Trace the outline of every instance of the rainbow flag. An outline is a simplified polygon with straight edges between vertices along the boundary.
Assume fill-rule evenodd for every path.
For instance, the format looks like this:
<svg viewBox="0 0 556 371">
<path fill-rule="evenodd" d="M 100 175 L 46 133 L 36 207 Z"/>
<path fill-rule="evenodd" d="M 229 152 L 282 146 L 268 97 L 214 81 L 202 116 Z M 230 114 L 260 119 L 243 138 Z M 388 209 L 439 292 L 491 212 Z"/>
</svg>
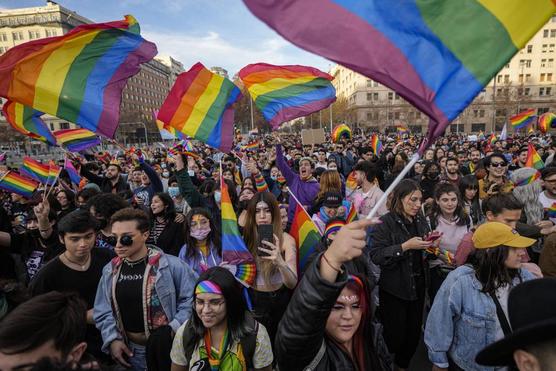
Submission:
<svg viewBox="0 0 556 371">
<path fill-rule="evenodd" d="M 496 136 L 493 132 L 489 137 L 487 141 L 490 146 L 494 145 L 494 144 L 497 140 Z"/>
<path fill-rule="evenodd" d="M 401 137 L 406 134 L 409 134 L 409 129 L 402 125 L 396 125 L 396 127 L 397 135 Z"/>
<path fill-rule="evenodd" d="M 535 115 L 535 110 L 533 109 L 528 109 L 524 111 L 510 117 L 510 122 L 514 130 L 524 128 L 530 125 L 534 120 L 536 116 Z"/>
<path fill-rule="evenodd" d="M 73 29 L 65 35 L 35 40 L 13 47 L 0 57 L 0 96 L 7 98 L 37 110 L 66 120 L 96 133 L 112 138 L 118 125 L 121 95 L 128 78 L 139 72 L 141 64 L 150 61 L 157 53 L 156 45 L 145 40 L 139 35 L 139 25 L 133 17 L 128 15 L 124 20 L 105 23 L 81 25 Z"/>
<path fill-rule="evenodd" d="M 159 110 L 155 110 L 154 112 L 153 110 L 153 117 L 161 136 L 162 140 L 169 139 L 176 139 L 176 138 L 181 140 L 186 139 L 186 136 L 182 133 L 178 131 L 174 128 L 170 126 L 165 126 L 165 125 L 162 121 L 157 118 Z"/>
<path fill-rule="evenodd" d="M 346 192 L 348 195 L 352 193 L 357 187 L 357 184 L 355 171 L 352 171 L 348 176 L 345 183 L 346 187 Z"/>
<path fill-rule="evenodd" d="M 208 70 L 200 63 L 196 63 L 190 70 L 179 75 L 174 85 L 160 109 L 157 118 L 164 123 L 164 127 L 173 127 L 178 131 L 190 137 L 201 141 L 224 152 L 228 152 L 232 149 L 234 112 L 232 106 L 241 96 L 241 90 L 229 80 Z"/>
<path fill-rule="evenodd" d="M 298 272 L 303 272 L 309 256 L 316 251 L 316 247 L 322 237 L 318 229 L 311 219 L 309 215 L 303 207 L 303 206 L 298 203 L 295 197 L 291 197 L 289 202 L 295 202 L 296 206 L 295 211 L 290 230 L 290 234 L 294 237 L 298 251 Z"/>
<path fill-rule="evenodd" d="M 556 114 L 555 114 L 551 112 L 546 112 L 539 117 L 538 122 L 538 127 L 541 132 L 541 133 L 546 134 L 551 127 L 556 126 Z"/>
<path fill-rule="evenodd" d="M 71 129 L 59 130 L 53 133 L 57 140 L 59 144 L 67 148 L 68 151 L 73 152 L 78 152 L 100 144 L 100 140 L 98 136 L 94 133 L 86 129 L 78 128 L 76 129 Z"/>
<path fill-rule="evenodd" d="M 419 0 L 390 1 L 378 0 L 308 0 L 304 1 L 286 0 L 276 1 L 242 0 L 255 15 L 285 38 L 300 47 L 347 67 L 351 70 L 366 76 L 394 90 L 402 97 L 431 118 L 427 138 L 419 149 L 420 154 L 441 135 L 449 123 L 456 118 L 492 78 L 528 41 L 550 18 L 556 10 L 556 2 L 549 0 L 524 1 L 446 0 L 425 1 Z"/>
<path fill-rule="evenodd" d="M 378 156 L 380 153 L 382 149 L 382 143 L 377 134 L 373 134 L 370 141 L 371 145 L 371 147 L 376 156 Z"/>
<path fill-rule="evenodd" d="M 541 173 L 538 171 L 537 170 L 534 174 L 529 177 L 524 179 L 517 183 L 513 183 L 516 187 L 523 186 L 533 183 L 536 180 L 541 178 Z"/>
<path fill-rule="evenodd" d="M 48 180 L 50 173 L 50 169 L 49 165 L 44 164 L 27 156 L 23 158 L 23 163 L 19 170 L 21 174 L 29 177 L 38 181 L 38 182 L 46 184 Z"/>
<path fill-rule="evenodd" d="M 347 139 L 351 139 L 352 133 L 350 127 L 345 124 L 340 124 L 334 128 L 331 134 L 331 137 L 334 143 L 336 143 L 342 138 Z"/>
<path fill-rule="evenodd" d="M 81 177 L 78 172 L 75 168 L 72 163 L 69 159 L 65 159 L 64 166 L 64 168 L 68 174 L 72 183 L 79 185 L 81 181 Z"/>
<path fill-rule="evenodd" d="M 33 139 L 39 140 L 50 145 L 56 145 L 56 140 L 41 117 L 43 113 L 23 105 L 19 103 L 7 100 L 4 104 L 2 110 L 6 121 L 17 131 Z"/>
<path fill-rule="evenodd" d="M 546 209 L 548 217 L 551 218 L 556 218 L 556 202 L 550 206 L 550 207 Z"/>
<path fill-rule="evenodd" d="M 538 170 L 544 168 L 544 163 L 541 158 L 538 154 L 534 147 L 530 142 L 528 145 L 528 152 L 525 167 L 529 167 L 534 168 Z"/>
<path fill-rule="evenodd" d="M 241 149 L 247 151 L 252 151 L 258 149 L 260 145 L 260 143 L 257 139 L 256 141 L 251 142 L 245 145 L 243 145 L 242 144 Z"/>
<path fill-rule="evenodd" d="M 30 199 L 34 192 L 37 188 L 39 184 L 38 183 L 15 172 L 9 170 L 0 180 L 0 188 L 6 191 L 18 194 Z"/>
<path fill-rule="evenodd" d="M 57 166 L 53 160 L 49 160 L 49 175 L 46 184 L 53 185 L 55 184 L 59 176 L 62 169 L 58 166 Z"/>
<path fill-rule="evenodd" d="M 273 128 L 278 128 L 282 123 L 326 108 L 336 100 L 336 91 L 331 82 L 333 77 L 315 68 L 297 65 L 288 65 L 280 66 L 262 63 L 248 65 L 239 71 L 239 76 L 247 88 L 251 97 L 265 118 Z"/>
<path fill-rule="evenodd" d="M 227 185 L 221 177 L 221 206 L 222 228 L 222 261 L 228 265 L 235 266 L 235 271 L 232 271 L 239 282 L 248 288 L 254 284 L 256 276 L 256 267 L 255 260 L 247 248 L 239 232 L 236 216 L 231 202 Z"/>
</svg>

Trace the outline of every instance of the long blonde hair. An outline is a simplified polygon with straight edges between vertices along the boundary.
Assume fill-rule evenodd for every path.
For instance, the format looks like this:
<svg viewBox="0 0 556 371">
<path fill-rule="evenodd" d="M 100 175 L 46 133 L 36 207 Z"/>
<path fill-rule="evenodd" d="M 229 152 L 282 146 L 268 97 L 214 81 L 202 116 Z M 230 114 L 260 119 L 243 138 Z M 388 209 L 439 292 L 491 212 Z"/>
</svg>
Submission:
<svg viewBox="0 0 556 371">
<path fill-rule="evenodd" d="M 320 189 L 316 199 L 323 199 L 326 192 L 337 192 L 341 193 L 342 184 L 339 172 L 334 170 L 326 170 L 321 174 L 320 181 Z"/>
</svg>

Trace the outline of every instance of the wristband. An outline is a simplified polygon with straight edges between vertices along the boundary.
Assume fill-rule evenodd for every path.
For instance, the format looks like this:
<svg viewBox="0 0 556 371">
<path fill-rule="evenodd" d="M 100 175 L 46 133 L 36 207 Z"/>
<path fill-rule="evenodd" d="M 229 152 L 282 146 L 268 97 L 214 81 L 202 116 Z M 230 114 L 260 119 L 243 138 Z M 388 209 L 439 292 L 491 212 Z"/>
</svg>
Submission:
<svg viewBox="0 0 556 371">
<path fill-rule="evenodd" d="M 322 257 L 327 265 L 331 268 L 338 273 L 342 273 L 341 267 L 340 269 L 339 269 L 335 267 L 331 264 L 327 258 L 324 253 L 323 253 Z"/>
</svg>

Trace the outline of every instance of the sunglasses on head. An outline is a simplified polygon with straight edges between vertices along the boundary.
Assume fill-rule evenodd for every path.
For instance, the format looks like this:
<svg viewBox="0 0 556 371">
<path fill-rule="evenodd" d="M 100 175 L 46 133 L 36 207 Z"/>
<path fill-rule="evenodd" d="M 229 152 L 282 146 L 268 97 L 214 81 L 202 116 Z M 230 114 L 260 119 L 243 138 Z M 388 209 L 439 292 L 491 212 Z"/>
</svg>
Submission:
<svg viewBox="0 0 556 371">
<path fill-rule="evenodd" d="M 504 162 L 499 162 L 497 163 L 491 163 L 490 166 L 495 167 L 504 167 L 508 165 Z"/>
<path fill-rule="evenodd" d="M 131 246 L 133 243 L 133 239 L 131 236 L 127 235 L 120 237 L 119 241 L 122 246 Z M 110 245 L 115 246 L 117 245 L 118 240 L 116 236 L 112 236 L 108 237 L 107 241 Z"/>
</svg>

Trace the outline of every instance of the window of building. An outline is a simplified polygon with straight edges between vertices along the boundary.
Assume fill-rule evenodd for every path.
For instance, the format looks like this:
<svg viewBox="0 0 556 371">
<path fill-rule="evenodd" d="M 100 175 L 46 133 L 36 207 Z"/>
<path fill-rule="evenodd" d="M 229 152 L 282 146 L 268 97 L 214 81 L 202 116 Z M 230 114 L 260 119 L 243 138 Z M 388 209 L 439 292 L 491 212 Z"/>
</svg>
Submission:
<svg viewBox="0 0 556 371">
<path fill-rule="evenodd" d="M 549 107 L 540 107 L 542 108 L 538 108 L 538 113 L 537 113 L 539 116 L 549 111 Z"/>
<path fill-rule="evenodd" d="M 527 45 L 527 53 L 532 53 L 533 47 L 533 45 Z"/>
<path fill-rule="evenodd" d="M 373 81 L 369 79 L 366 83 L 367 87 L 372 87 L 372 85 Z"/>
<path fill-rule="evenodd" d="M 464 132 L 464 124 L 451 124 L 450 127 L 450 131 L 451 133 Z"/>
<path fill-rule="evenodd" d="M 422 113 L 420 112 L 416 112 L 416 119 L 421 119 L 422 117 Z"/>
<path fill-rule="evenodd" d="M 374 92 L 373 95 L 373 100 L 377 101 L 378 99 L 379 101 L 379 94 L 378 92 Z"/>
<path fill-rule="evenodd" d="M 367 93 L 367 101 L 371 101 L 372 99 L 372 93 Z"/>
<path fill-rule="evenodd" d="M 551 73 L 547 73 L 546 77 L 546 81 L 551 82 L 552 80 L 552 78 L 553 74 Z"/>
<path fill-rule="evenodd" d="M 33 40 L 34 39 L 38 39 L 42 36 L 40 36 L 40 32 L 37 30 L 33 30 L 35 31 L 28 31 L 29 35 L 29 39 Z"/>
<path fill-rule="evenodd" d="M 505 76 L 504 74 L 504 83 L 509 83 L 510 81 L 510 75 L 506 74 Z"/>
<path fill-rule="evenodd" d="M 60 124 L 60 128 L 63 129 L 69 129 L 70 127 L 69 123 L 67 122 L 63 122 Z"/>
<path fill-rule="evenodd" d="M 0 41 L 7 41 L 7 37 L 6 33 L 0 33 Z"/>
<path fill-rule="evenodd" d="M 14 41 L 22 40 L 24 39 L 23 36 L 23 32 L 19 31 L 15 32 L 12 32 L 12 37 Z"/>
<path fill-rule="evenodd" d="M 496 109 L 495 114 L 498 117 L 505 117 L 506 115 L 506 111 L 507 113 L 506 109 Z"/>
<path fill-rule="evenodd" d="M 486 124 L 484 123 L 472 123 L 471 127 L 471 131 L 474 132 L 485 131 Z"/>
<path fill-rule="evenodd" d="M 393 112 L 389 112 L 388 115 L 388 119 L 391 120 L 393 119 Z"/>
<path fill-rule="evenodd" d="M 372 119 L 372 114 L 371 112 L 367 112 L 366 117 L 367 115 L 367 121 L 371 121 Z"/>
<path fill-rule="evenodd" d="M 544 53 L 546 53 L 548 49 L 548 44 L 542 44 L 542 48 L 541 52 Z"/>
<path fill-rule="evenodd" d="M 546 29 L 544 30 L 543 31 L 543 38 L 548 38 L 549 36 L 549 31 L 550 30 Z"/>
<path fill-rule="evenodd" d="M 553 67 L 554 65 L 554 59 L 550 58 L 552 59 L 548 59 L 547 63 L 547 67 Z"/>
<path fill-rule="evenodd" d="M 497 81 L 495 82 L 499 83 L 503 82 L 502 81 L 503 76 L 501 75 L 497 75 Z"/>
<path fill-rule="evenodd" d="M 547 59 L 541 59 L 541 67 L 546 67 L 547 65 Z"/>
<path fill-rule="evenodd" d="M 545 73 L 541 73 L 540 76 L 540 82 L 544 82 L 545 80 L 546 73 L 545 75 Z"/>
<path fill-rule="evenodd" d="M 523 74 L 519 74 L 518 78 L 518 82 L 520 83 L 524 83 L 523 82 L 524 75 Z"/>
<path fill-rule="evenodd" d="M 400 119 L 400 112 L 395 112 L 394 115 L 394 119 Z"/>
<path fill-rule="evenodd" d="M 551 23 L 556 23 L 556 15 L 555 15 L 551 17 Z"/>
<path fill-rule="evenodd" d="M 544 87 L 540 87 L 539 90 L 539 96 L 544 96 L 545 94 L 545 89 Z"/>
<path fill-rule="evenodd" d="M 525 77 L 525 82 L 530 82 L 531 80 L 531 74 L 526 74 Z"/>
<path fill-rule="evenodd" d="M 551 38 L 555 38 L 556 36 L 556 29 L 551 29 L 550 32 L 550 36 Z"/>
<path fill-rule="evenodd" d="M 392 100 L 394 95 L 394 93 L 392 92 L 388 92 L 388 100 Z"/>
<path fill-rule="evenodd" d="M 55 130 L 54 125 L 53 123 L 50 123 L 50 130 L 54 131 Z"/>
<path fill-rule="evenodd" d="M 547 96 L 553 95 L 551 93 L 551 91 L 552 87 L 546 87 L 545 94 Z"/>
<path fill-rule="evenodd" d="M 550 53 L 554 52 L 555 44 L 550 44 L 548 50 L 549 54 Z"/>
</svg>

